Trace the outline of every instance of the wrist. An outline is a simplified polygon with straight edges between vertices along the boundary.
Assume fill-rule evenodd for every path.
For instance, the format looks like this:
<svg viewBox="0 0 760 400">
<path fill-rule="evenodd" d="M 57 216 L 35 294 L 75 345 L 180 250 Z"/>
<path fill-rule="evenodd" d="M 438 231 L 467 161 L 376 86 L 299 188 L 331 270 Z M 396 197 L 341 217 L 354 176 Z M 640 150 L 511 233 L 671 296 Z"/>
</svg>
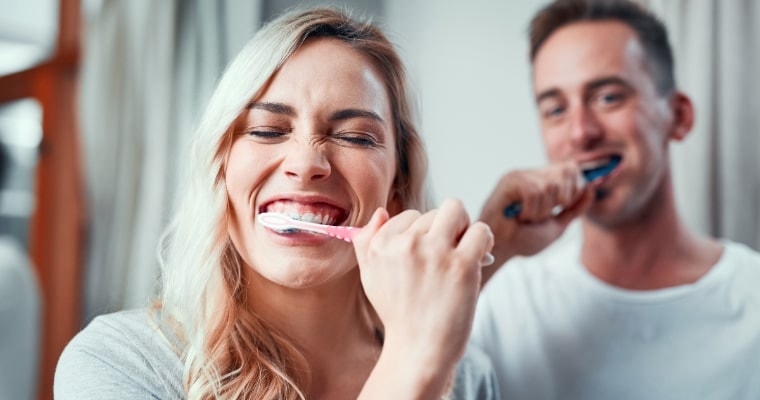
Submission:
<svg viewBox="0 0 760 400">
<path fill-rule="evenodd" d="M 428 344 L 420 344 L 396 342 L 387 336 L 379 359 L 359 398 L 365 400 L 377 398 L 412 399 L 432 399 L 439 400 L 450 386 L 450 381 L 455 371 L 458 358 L 440 350 L 442 346 L 435 347 Z"/>
</svg>

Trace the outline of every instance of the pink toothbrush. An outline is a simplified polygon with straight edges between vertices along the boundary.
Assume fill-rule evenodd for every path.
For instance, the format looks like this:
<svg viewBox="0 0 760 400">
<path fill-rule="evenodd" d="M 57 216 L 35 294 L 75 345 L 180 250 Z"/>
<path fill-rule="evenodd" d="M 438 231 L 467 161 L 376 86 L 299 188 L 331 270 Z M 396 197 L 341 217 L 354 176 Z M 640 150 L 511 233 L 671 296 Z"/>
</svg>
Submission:
<svg viewBox="0 0 760 400">
<path fill-rule="evenodd" d="M 277 213 L 268 212 L 259 214 L 257 218 L 260 223 L 268 228 L 285 233 L 293 233 L 299 231 L 303 231 L 325 235 L 346 241 L 351 243 L 354 237 L 362 231 L 360 227 L 326 225 L 298 220 L 283 214 Z M 488 266 L 494 263 L 494 256 L 488 252 L 481 261 L 481 266 Z"/>
<path fill-rule="evenodd" d="M 345 226 L 333 226 L 303 221 L 295 219 L 283 214 L 267 212 L 258 215 L 258 221 L 268 228 L 285 233 L 292 233 L 298 231 L 304 231 L 327 235 L 351 243 L 353 239 L 361 230 L 362 228 Z"/>
</svg>

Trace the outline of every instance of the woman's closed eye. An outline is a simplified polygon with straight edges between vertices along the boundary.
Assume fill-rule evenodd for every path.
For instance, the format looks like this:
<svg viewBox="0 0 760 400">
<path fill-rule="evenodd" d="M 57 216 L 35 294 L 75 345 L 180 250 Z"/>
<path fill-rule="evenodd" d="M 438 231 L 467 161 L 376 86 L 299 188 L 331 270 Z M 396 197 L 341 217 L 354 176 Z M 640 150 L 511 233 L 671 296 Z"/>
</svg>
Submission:
<svg viewBox="0 0 760 400">
<path fill-rule="evenodd" d="M 247 131 L 247 134 L 258 140 L 270 142 L 275 142 L 279 141 L 285 137 L 288 133 L 280 129 L 272 127 L 256 127 L 258 128 L 253 128 Z"/>
<path fill-rule="evenodd" d="M 337 132 L 332 134 L 331 137 L 336 141 L 343 145 L 358 147 L 375 147 L 380 144 L 376 136 L 368 133 L 351 131 L 347 131 L 343 132 Z"/>
</svg>

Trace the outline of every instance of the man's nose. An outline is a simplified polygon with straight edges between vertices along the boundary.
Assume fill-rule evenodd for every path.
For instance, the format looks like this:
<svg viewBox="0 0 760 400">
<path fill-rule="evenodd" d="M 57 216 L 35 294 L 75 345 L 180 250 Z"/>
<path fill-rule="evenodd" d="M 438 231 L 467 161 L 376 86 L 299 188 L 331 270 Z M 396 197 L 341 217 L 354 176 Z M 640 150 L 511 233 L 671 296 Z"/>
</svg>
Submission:
<svg viewBox="0 0 760 400">
<path fill-rule="evenodd" d="M 571 137 L 574 146 L 581 149 L 587 149 L 591 148 L 603 138 L 603 129 L 597 117 L 592 110 L 585 106 L 580 106 L 572 112 L 570 121 Z"/>
<path fill-rule="evenodd" d="M 304 182 L 321 180 L 327 178 L 331 172 L 331 165 L 325 152 L 327 150 L 322 146 L 309 140 L 298 140 L 293 142 L 291 147 L 283 163 L 285 173 L 289 178 Z"/>
</svg>

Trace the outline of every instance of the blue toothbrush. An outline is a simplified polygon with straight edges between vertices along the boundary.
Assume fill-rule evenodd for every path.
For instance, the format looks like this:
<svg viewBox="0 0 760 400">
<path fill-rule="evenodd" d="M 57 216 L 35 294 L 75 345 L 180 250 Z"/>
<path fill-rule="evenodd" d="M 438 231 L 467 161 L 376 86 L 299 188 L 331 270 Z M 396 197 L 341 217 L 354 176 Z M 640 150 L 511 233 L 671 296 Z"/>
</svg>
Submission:
<svg viewBox="0 0 760 400">
<path fill-rule="evenodd" d="M 601 177 L 605 176 L 614 170 L 621 161 L 621 157 L 616 155 L 612 156 L 609 163 L 582 171 L 582 174 L 587 182 L 591 182 Z M 522 209 L 521 203 L 517 202 L 508 205 L 503 212 L 504 217 L 509 218 L 516 218 L 520 213 Z"/>
</svg>

